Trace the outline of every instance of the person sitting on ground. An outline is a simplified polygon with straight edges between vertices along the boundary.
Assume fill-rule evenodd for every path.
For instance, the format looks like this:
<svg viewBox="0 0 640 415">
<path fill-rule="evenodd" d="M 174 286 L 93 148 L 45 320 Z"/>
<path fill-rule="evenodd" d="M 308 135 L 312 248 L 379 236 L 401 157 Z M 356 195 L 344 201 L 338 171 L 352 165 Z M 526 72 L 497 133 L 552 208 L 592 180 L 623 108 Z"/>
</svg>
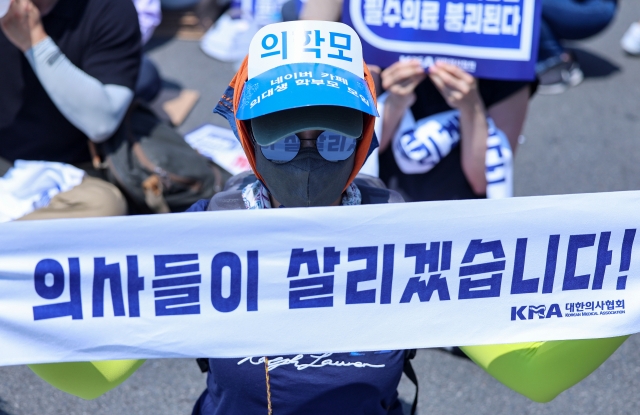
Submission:
<svg viewBox="0 0 640 415">
<path fill-rule="evenodd" d="M 426 70 L 416 61 L 402 61 L 382 69 L 375 67 L 370 68 L 375 79 L 380 80 L 377 86 L 384 107 L 376 126 L 380 140 L 379 157 L 379 174 L 388 187 L 399 190 L 407 201 L 425 201 L 481 198 L 487 195 L 486 157 L 489 139 L 500 137 L 500 147 L 512 155 L 515 153 L 526 116 L 529 98 L 535 89 L 535 83 L 484 79 L 477 79 L 461 69 L 445 63 L 439 63 Z M 400 140 L 415 129 L 416 124 L 440 114 L 450 113 L 455 124 L 458 116 L 451 111 L 459 110 L 458 144 L 448 147 L 449 153 L 445 154 L 438 149 L 434 149 L 441 158 L 428 169 L 411 168 L 409 157 L 405 157 L 407 163 L 398 162 L 397 149 L 392 149 L 392 142 Z M 308 0 L 300 16 L 306 20 L 340 20 L 342 12 L 343 0 Z M 507 189 L 496 193 L 510 195 L 511 191 Z M 404 121 L 410 117 L 414 122 L 409 126 Z M 415 165 L 424 164 L 424 160 L 419 160 Z"/>
<path fill-rule="evenodd" d="M 542 14 L 540 32 L 540 41 L 538 51 L 538 61 L 536 68 L 540 82 L 539 92 L 543 94 L 556 94 L 564 92 L 568 87 L 575 86 L 582 82 L 584 75 L 574 55 L 562 46 L 562 40 L 581 40 L 601 32 L 613 20 L 617 7 L 617 0 L 542 0 Z"/>
<path fill-rule="evenodd" d="M 512 182 L 511 178 L 512 160 L 526 116 L 531 87 L 529 82 L 478 79 L 456 66 L 440 62 L 425 70 L 418 61 L 405 61 L 395 63 L 381 72 L 381 86 L 385 93 L 381 99 L 384 105 L 377 123 L 380 139 L 380 176 L 387 185 L 401 192 L 410 201 L 469 199 L 489 197 L 508 197 L 512 195 Z M 425 130 L 433 129 L 428 123 L 438 122 L 443 127 L 431 138 L 429 131 L 421 131 L 421 124 Z M 447 143 L 438 144 L 440 130 L 448 132 Z M 499 155 L 501 160 L 491 161 L 492 155 Z M 501 166 L 501 172 L 488 163 Z M 422 148 L 437 146 L 428 152 Z M 498 178 L 491 176 L 500 173 Z M 496 145 L 500 151 L 493 150 Z"/>
<path fill-rule="evenodd" d="M 141 43 L 136 11 L 131 0 L 13 0 L 7 15 L 0 20 L 0 55 L 2 59 L 0 66 L 0 156 L 12 162 L 18 159 L 54 161 L 72 164 L 85 170 L 87 174 L 80 185 L 53 198 L 48 206 L 28 214 L 22 219 L 38 219 L 122 215 L 128 213 L 124 197 L 116 187 L 96 177 L 99 173 L 92 168 L 88 140 L 99 143 L 109 139 L 119 128 L 132 100 L 140 63 Z"/>
<path fill-rule="evenodd" d="M 332 96 L 329 105 L 321 94 L 309 94 L 299 89 L 298 102 L 304 96 L 304 103 L 290 104 L 297 99 L 282 99 L 264 113 L 257 104 L 252 112 L 246 104 L 261 93 L 246 87 L 247 78 L 260 64 L 259 56 L 249 54 L 224 96 L 215 110 L 226 117 L 239 137 L 255 174 L 245 174 L 231 179 L 226 190 L 193 206 L 189 211 L 213 211 L 233 209 L 256 209 L 351 205 L 401 202 L 402 198 L 373 177 L 356 176 L 376 143 L 374 136 L 375 94 L 372 79 L 360 57 L 353 57 L 354 67 L 359 67 L 359 73 L 354 74 L 328 65 L 309 65 L 303 71 L 314 71 L 313 79 L 321 79 L 323 71 L 344 78 L 364 95 L 362 100 L 347 93 L 345 89 L 324 88 Z M 316 360 L 317 356 L 303 355 L 295 365 L 269 367 L 269 361 L 290 359 L 296 356 L 275 356 L 252 359 L 208 359 L 208 374 L 207 387 L 196 404 L 192 414 L 243 413 L 247 414 L 270 413 L 303 413 L 307 414 L 346 413 L 401 414 L 402 410 L 396 390 L 404 366 L 406 350 L 397 351 L 326 354 L 325 358 L 340 363 L 302 372 L 298 366 Z M 346 26 L 336 23 L 324 23 L 321 27 L 316 23 L 312 28 L 329 27 L 340 33 L 349 32 Z M 269 27 L 270 33 L 286 30 L 288 23 Z M 333 149 L 328 143 L 337 141 L 345 146 Z M 268 392 L 253 386 L 266 382 Z M 262 37 L 259 32 L 254 38 L 254 44 Z M 300 22 L 296 29 L 309 28 Z M 358 37 L 352 32 L 352 43 Z"/>
</svg>

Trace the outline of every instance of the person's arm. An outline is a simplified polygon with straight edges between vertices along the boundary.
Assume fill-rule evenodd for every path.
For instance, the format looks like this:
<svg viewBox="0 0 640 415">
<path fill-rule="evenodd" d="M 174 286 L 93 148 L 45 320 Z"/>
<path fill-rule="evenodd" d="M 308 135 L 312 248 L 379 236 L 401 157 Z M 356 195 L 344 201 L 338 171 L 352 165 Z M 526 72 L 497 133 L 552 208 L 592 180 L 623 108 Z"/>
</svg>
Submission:
<svg viewBox="0 0 640 415">
<path fill-rule="evenodd" d="M 530 86 L 527 85 L 511 95 L 488 108 L 488 114 L 493 119 L 496 126 L 498 128 L 506 134 L 514 156 L 518 146 L 518 139 L 523 129 L 526 117 L 530 95 Z"/>
<path fill-rule="evenodd" d="M 488 126 L 486 118 L 486 111 L 481 97 L 477 87 L 477 80 L 465 71 L 454 65 L 439 62 L 429 68 L 429 76 L 447 102 L 448 105 L 460 111 L 461 156 L 461 165 L 466 178 L 474 192 L 479 195 L 485 194 L 487 185 L 485 169 L 488 133 Z"/>
<path fill-rule="evenodd" d="M 537 342 L 497 345 L 475 346 L 460 347 L 471 359 L 504 385 L 534 401 L 544 403 L 553 400 L 556 396 L 583 380 L 603 363 L 629 336 L 611 338 Z"/>
<path fill-rule="evenodd" d="M 113 135 L 121 123 L 134 95 L 133 91 L 123 86 L 117 85 L 105 85 L 73 65 L 61 51 L 51 38 L 47 38 L 34 46 L 25 53 L 26 57 L 44 88 L 61 113 L 76 127 L 84 133 L 94 142 L 100 142 L 104 141 Z"/>
<path fill-rule="evenodd" d="M 110 137 L 118 128 L 133 98 L 133 90 L 119 85 L 106 85 L 73 65 L 46 33 L 42 24 L 39 11 L 30 0 L 14 0 L 8 13 L 0 22 L 2 29 L 11 42 L 23 52 L 50 98 L 63 115 L 75 126 L 87 135 L 92 141 L 101 142 Z"/>
</svg>

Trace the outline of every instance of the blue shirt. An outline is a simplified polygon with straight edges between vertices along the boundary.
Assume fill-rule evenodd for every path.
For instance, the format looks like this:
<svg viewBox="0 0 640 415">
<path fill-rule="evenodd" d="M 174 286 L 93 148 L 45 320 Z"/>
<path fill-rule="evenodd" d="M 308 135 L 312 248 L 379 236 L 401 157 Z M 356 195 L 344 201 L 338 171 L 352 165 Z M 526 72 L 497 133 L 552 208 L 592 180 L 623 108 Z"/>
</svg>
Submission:
<svg viewBox="0 0 640 415">
<path fill-rule="evenodd" d="M 207 379 L 207 388 L 196 404 L 193 415 L 266 415 L 269 395 L 273 413 L 277 415 L 299 414 L 310 415 L 342 414 L 357 415 L 402 415 L 403 411 L 397 394 L 397 388 L 404 366 L 405 351 L 388 351 L 339 353 L 319 353 L 315 354 L 223 359 L 209 359 L 209 371 Z M 187 212 L 205 211 L 209 201 L 202 200 L 193 205 Z"/>
</svg>

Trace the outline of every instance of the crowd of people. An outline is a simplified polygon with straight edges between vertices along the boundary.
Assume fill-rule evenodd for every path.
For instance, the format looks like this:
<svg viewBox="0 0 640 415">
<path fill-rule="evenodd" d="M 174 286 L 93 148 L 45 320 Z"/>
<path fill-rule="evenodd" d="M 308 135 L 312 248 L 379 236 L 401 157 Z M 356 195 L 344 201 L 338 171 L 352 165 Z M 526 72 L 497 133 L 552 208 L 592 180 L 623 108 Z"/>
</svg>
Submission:
<svg viewBox="0 0 640 415">
<path fill-rule="evenodd" d="M 425 70 L 419 61 L 401 61 L 386 67 L 368 66 L 363 75 L 372 97 L 377 97 L 378 118 L 355 109 L 335 111 L 335 107 L 284 108 L 273 114 L 239 119 L 237 104 L 247 77 L 246 55 L 253 35 L 264 25 L 278 21 L 305 20 L 340 21 L 343 5 L 341 0 L 307 0 L 303 6 L 294 1 L 219 2 L 225 11 L 200 41 L 202 49 L 209 56 L 236 64 L 238 71 L 215 111 L 226 117 L 242 143 L 253 171 L 222 185 L 212 186 L 215 168 L 201 177 L 182 177 L 145 155 L 138 143 L 136 120 L 151 119 L 147 134 L 159 134 L 152 116 L 140 117 L 138 113 L 157 97 L 162 85 L 158 69 L 142 51 L 162 19 L 161 9 L 195 6 L 196 0 L 12 0 L 0 27 L 0 221 L 112 216 L 140 213 L 183 211 L 189 206 L 172 200 L 167 192 L 176 188 L 202 197 L 188 211 L 343 205 L 510 197 L 513 193 L 512 166 L 533 93 L 560 93 L 584 79 L 578 60 L 563 41 L 588 38 L 602 31 L 615 17 L 617 0 L 543 0 L 536 81 L 478 79 L 456 66 L 441 61 Z M 207 389 L 194 408 L 194 414 L 235 413 L 249 405 L 252 409 L 242 413 L 260 413 L 263 407 L 291 405 L 301 411 L 314 401 L 314 413 L 326 413 L 339 404 L 342 413 L 403 413 L 395 391 L 407 357 L 406 350 L 365 354 L 340 354 L 341 361 L 363 361 L 386 368 L 378 374 L 343 375 L 339 368 L 326 368 L 309 377 L 300 394 L 292 371 L 270 377 L 272 394 L 262 394 L 264 367 L 241 366 L 233 359 L 209 359 L 206 364 L 209 375 Z M 111 164 L 123 147 L 138 159 L 125 174 L 138 176 L 146 209 L 135 202 L 135 193 Z M 321 150 L 319 143 L 327 129 L 345 139 L 359 142 L 335 160 Z M 628 54 L 640 55 L 640 22 L 632 24 L 620 42 Z M 286 139 L 296 143 L 298 152 L 291 156 L 264 149 Z M 259 18 L 253 4 L 263 4 Z M 288 125 L 277 132 L 270 125 Z M 433 127 L 440 133 L 434 140 Z"/>
</svg>

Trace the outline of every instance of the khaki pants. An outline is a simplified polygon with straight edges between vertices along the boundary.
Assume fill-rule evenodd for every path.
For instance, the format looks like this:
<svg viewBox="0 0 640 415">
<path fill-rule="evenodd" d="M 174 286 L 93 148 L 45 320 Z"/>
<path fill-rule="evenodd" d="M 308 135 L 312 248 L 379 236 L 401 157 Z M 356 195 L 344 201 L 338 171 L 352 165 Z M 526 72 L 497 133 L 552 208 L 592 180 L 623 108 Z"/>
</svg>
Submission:
<svg viewBox="0 0 640 415">
<path fill-rule="evenodd" d="M 127 215 L 127 207 L 126 202 L 121 192 L 113 185 L 103 180 L 85 175 L 81 184 L 66 192 L 60 193 L 52 198 L 49 205 L 26 215 L 17 220 L 35 220 L 69 218 L 98 217 Z"/>
</svg>

